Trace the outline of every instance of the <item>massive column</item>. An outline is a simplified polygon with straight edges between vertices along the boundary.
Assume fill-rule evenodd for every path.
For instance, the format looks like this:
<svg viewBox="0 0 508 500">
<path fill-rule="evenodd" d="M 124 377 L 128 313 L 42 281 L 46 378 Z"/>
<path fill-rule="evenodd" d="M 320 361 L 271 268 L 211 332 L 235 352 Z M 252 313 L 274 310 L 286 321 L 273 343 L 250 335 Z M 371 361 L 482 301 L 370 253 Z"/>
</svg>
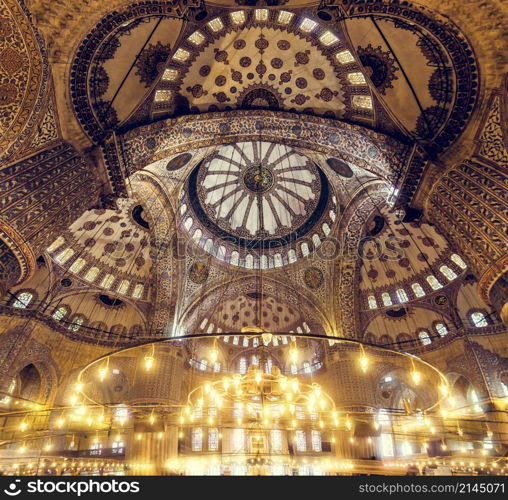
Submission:
<svg viewBox="0 0 508 500">
<path fill-rule="evenodd" d="M 93 166 L 87 163 L 81 155 L 69 144 L 62 142 L 49 149 L 41 151 L 15 163 L 0 168 L 0 184 L 2 188 L 2 195 L 0 199 L 0 279 L 5 289 L 25 279 L 30 275 L 35 266 L 35 260 L 41 253 L 61 232 L 86 209 L 97 204 L 101 193 L 101 184 Z"/>
</svg>

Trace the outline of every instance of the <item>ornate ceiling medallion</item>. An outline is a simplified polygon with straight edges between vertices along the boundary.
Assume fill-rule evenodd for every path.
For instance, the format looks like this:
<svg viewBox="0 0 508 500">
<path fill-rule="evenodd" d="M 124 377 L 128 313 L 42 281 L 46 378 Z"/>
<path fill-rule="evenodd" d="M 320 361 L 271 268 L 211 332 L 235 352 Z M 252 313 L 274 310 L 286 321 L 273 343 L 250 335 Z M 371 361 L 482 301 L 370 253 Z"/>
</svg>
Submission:
<svg viewBox="0 0 508 500">
<path fill-rule="evenodd" d="M 182 205 L 191 209 L 182 213 L 182 227 L 206 250 L 224 260 L 233 261 L 246 267 L 276 267 L 296 260 L 298 252 L 290 247 L 300 238 L 309 238 L 300 252 L 302 256 L 306 255 L 324 239 L 330 231 L 335 213 L 333 198 L 329 196 L 330 187 L 324 173 L 307 157 L 286 145 L 264 142 L 245 142 L 222 146 L 197 166 L 190 174 Z M 243 262 L 241 254 L 246 255 Z"/>
</svg>

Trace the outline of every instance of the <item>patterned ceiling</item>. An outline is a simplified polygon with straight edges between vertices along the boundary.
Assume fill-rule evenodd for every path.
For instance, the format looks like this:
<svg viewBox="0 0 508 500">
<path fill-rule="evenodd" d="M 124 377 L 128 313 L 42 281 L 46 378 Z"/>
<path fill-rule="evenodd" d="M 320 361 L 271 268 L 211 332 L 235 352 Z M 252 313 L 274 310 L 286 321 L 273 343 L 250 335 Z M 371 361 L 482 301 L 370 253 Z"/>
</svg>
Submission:
<svg viewBox="0 0 508 500">
<path fill-rule="evenodd" d="M 449 31 L 439 20 L 422 13 L 417 18 L 409 6 L 406 11 L 379 9 L 374 17 L 363 9 L 350 7 L 343 21 L 338 22 L 337 14 L 324 16 L 321 10 L 298 7 L 288 3 L 281 8 L 241 6 L 222 7 L 207 5 L 205 10 L 192 11 L 184 18 L 176 18 L 161 5 L 150 12 L 138 5 L 112 18 L 84 40 L 75 59 L 71 76 L 71 93 L 78 117 L 89 135 L 98 141 L 108 129 L 125 130 L 163 118 L 199 113 L 243 109 L 264 109 L 288 111 L 344 120 L 368 126 L 398 138 L 411 138 L 430 146 L 436 151 L 446 146 L 459 133 L 472 109 L 478 86 L 478 76 L 467 42 L 459 32 Z"/>
<path fill-rule="evenodd" d="M 116 210 L 97 210 L 87 211 L 70 226 L 48 249 L 55 262 L 67 269 L 73 275 L 89 285 L 94 285 L 102 289 L 138 299 L 146 298 L 149 292 L 150 272 L 152 265 L 152 255 L 149 234 L 142 211 L 139 215 L 139 207 L 134 199 L 118 199 Z"/>
</svg>

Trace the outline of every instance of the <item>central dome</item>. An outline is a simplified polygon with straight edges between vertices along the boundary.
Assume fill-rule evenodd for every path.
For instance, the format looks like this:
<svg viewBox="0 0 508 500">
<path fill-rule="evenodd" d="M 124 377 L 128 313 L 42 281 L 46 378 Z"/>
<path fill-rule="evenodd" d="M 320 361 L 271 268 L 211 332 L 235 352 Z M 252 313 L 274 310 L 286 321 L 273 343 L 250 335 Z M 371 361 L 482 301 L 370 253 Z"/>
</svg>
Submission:
<svg viewBox="0 0 508 500">
<path fill-rule="evenodd" d="M 335 219 L 336 211 L 336 199 L 330 192 L 331 188 L 325 175 L 313 160 L 293 148 L 282 144 L 258 141 L 225 144 L 209 154 L 192 170 L 182 194 L 180 210 L 181 226 L 195 241 L 209 253 L 224 261 L 247 268 L 271 268 L 294 262 L 299 257 L 305 257 L 326 238 Z"/>
<path fill-rule="evenodd" d="M 190 178 L 189 188 L 191 199 L 196 199 L 198 206 L 196 212 L 199 218 L 219 236 L 235 236 L 239 244 L 248 239 L 250 247 L 263 246 L 266 241 L 279 246 L 286 243 L 310 230 L 315 219 L 321 215 L 327 199 L 327 181 L 310 159 L 285 145 L 263 142 L 244 142 L 221 147 L 200 164 Z"/>
</svg>

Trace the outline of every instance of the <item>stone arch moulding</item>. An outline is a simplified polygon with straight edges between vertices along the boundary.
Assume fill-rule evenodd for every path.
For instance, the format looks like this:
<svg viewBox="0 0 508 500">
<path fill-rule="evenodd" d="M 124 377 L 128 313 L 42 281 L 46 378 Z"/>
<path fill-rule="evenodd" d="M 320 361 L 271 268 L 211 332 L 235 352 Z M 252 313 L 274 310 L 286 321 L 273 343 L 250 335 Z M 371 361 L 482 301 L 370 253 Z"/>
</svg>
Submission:
<svg viewBox="0 0 508 500">
<path fill-rule="evenodd" d="M 281 143 L 294 147 L 317 151 L 345 160 L 374 173 L 387 181 L 394 181 L 398 176 L 411 149 L 395 139 L 359 126 L 323 118 L 307 116 L 304 128 L 299 114 L 258 110 L 211 113 L 165 120 L 136 128 L 118 137 L 127 172 L 132 173 L 149 164 L 177 153 L 214 145 L 220 145 L 235 142 L 264 141 Z"/>
<path fill-rule="evenodd" d="M 7 74 L 7 82 L 0 89 L 3 107 L 2 130 L 0 137 L 0 159 L 10 161 L 15 159 L 16 152 L 23 148 L 32 137 L 35 128 L 45 111 L 45 104 L 49 80 L 49 68 L 44 43 L 40 35 L 30 20 L 30 14 L 24 4 L 15 0 L 0 0 L 0 8 L 5 24 L 5 29 L 14 35 L 4 37 L 0 46 L 1 51 L 0 62 L 4 57 L 6 63 L 2 65 Z"/>
</svg>

